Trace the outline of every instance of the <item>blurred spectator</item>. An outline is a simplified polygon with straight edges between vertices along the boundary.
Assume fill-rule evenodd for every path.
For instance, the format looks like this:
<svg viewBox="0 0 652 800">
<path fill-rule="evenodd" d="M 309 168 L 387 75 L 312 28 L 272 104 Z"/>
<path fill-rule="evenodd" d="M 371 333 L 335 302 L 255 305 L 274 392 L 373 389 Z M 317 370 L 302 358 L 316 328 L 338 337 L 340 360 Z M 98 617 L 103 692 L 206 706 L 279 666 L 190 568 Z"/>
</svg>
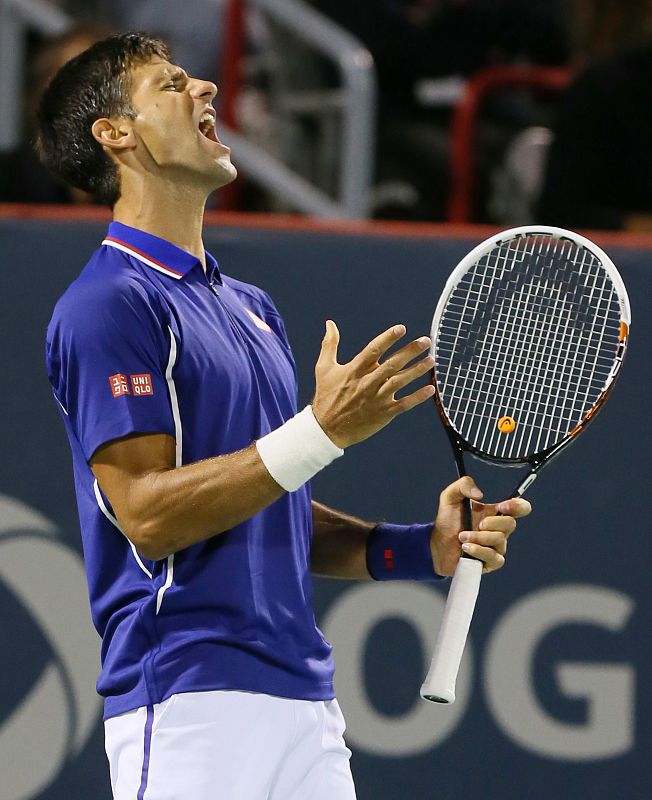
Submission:
<svg viewBox="0 0 652 800">
<path fill-rule="evenodd" d="M 28 67 L 28 80 L 26 90 L 22 142 L 16 149 L 7 153 L 0 153 L 0 201 L 24 203 L 88 203 L 91 199 L 85 192 L 67 187 L 52 176 L 41 164 L 33 148 L 34 116 L 40 95 L 54 74 L 69 60 L 99 40 L 111 34 L 112 30 L 103 25 L 79 24 L 63 34 L 42 44 L 33 57 Z"/>
<path fill-rule="evenodd" d="M 190 0 L 184 3 L 177 0 L 48 0 L 55 3 L 76 20 L 87 23 L 106 22 L 116 31 L 145 31 L 160 37 L 168 44 L 176 62 L 182 66 L 192 75 L 200 76 L 215 81 L 221 61 L 222 44 L 221 40 L 222 22 L 228 0 Z"/>
<path fill-rule="evenodd" d="M 650 0 L 599 0 L 592 4 L 593 15 L 586 20 L 586 30 L 602 31 L 588 52 L 588 64 L 568 91 L 556 124 L 549 154 L 539 212 L 540 221 L 570 227 L 602 229 L 652 230 L 652 105 L 649 100 L 652 83 L 652 10 Z M 591 9 L 582 1 L 585 13 Z"/>
<path fill-rule="evenodd" d="M 378 71 L 382 105 L 389 111 L 399 107 L 415 112 L 420 110 L 414 94 L 415 83 L 421 79 L 455 75 L 467 76 L 490 64 L 520 61 L 542 64 L 560 64 L 567 60 L 568 54 L 566 37 L 564 4 L 556 0 L 528 2 L 524 0 L 354 0 L 313 0 L 312 4 L 351 32 L 364 43 L 373 55 Z"/>
<path fill-rule="evenodd" d="M 426 105 L 421 102 L 419 88 L 426 80 L 454 76 L 465 78 L 481 69 L 495 64 L 524 62 L 548 65 L 565 64 L 569 57 L 568 4 L 558 0 L 370 0 L 311 0 L 315 7 L 349 30 L 367 46 L 375 60 L 379 81 L 379 112 L 377 172 L 378 186 L 375 195 L 375 216 L 388 218 L 441 220 L 445 218 L 450 178 L 449 172 L 450 154 L 449 129 L 452 105 Z M 523 105 L 510 101 L 495 110 L 491 135 L 500 126 L 518 129 L 537 122 L 524 119 Z"/>
<path fill-rule="evenodd" d="M 169 46 L 176 62 L 181 65 L 192 75 L 216 81 L 221 60 L 222 43 L 221 39 L 222 23 L 226 4 L 225 0 L 194 0 L 190 3 L 184 3 L 177 0 L 112 0 L 107 10 L 114 25 L 121 30 L 142 30 L 160 36 Z"/>
<path fill-rule="evenodd" d="M 607 58 L 635 48 L 645 42 L 650 33 L 650 0 L 574 0 L 575 10 L 573 24 L 572 47 L 579 65 Z"/>
</svg>

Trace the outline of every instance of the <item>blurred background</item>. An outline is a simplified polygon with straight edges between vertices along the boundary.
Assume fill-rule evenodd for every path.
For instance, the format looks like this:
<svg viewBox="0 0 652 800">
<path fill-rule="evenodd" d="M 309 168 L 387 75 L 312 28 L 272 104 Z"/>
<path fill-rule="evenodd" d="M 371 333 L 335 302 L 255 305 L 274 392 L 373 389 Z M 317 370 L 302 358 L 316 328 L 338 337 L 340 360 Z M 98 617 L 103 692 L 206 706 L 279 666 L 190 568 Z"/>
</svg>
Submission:
<svg viewBox="0 0 652 800">
<path fill-rule="evenodd" d="M 61 185 L 41 167 L 33 151 L 34 109 L 50 77 L 72 56 L 114 31 L 146 30 L 166 38 L 179 65 L 218 84 L 218 134 L 231 147 L 240 180 L 210 198 L 205 241 L 225 272 L 269 290 L 285 318 L 298 365 L 302 400 L 309 402 L 324 318 L 335 318 L 343 334 L 342 357 L 352 356 L 376 331 L 401 320 L 414 335 L 427 332 L 438 295 L 455 264 L 473 245 L 498 229 L 535 222 L 585 231 L 610 253 L 629 288 L 633 310 L 632 343 L 619 387 L 596 425 L 539 480 L 531 494 L 536 510 L 513 541 L 507 570 L 485 582 L 454 707 L 440 708 L 417 699 L 447 589 L 402 583 L 371 585 L 315 580 L 316 617 L 336 649 L 338 695 L 347 720 L 359 800 L 542 800 L 553 794 L 560 800 L 649 800 L 652 717 L 648 516 L 644 498 L 652 476 L 648 460 L 650 361 L 645 348 L 652 325 L 647 305 L 652 289 L 652 0 L 184 0 L 0 0 L 0 313 L 3 352 L 0 385 L 4 423 L 0 480 L 0 800 L 110 800 L 102 737 L 101 706 L 94 692 L 100 645 L 90 625 L 68 446 L 43 368 L 43 335 L 54 303 L 100 242 L 110 214 L 89 196 Z M 407 522 L 431 518 L 439 490 L 455 476 L 449 449 L 433 409 L 421 407 L 352 452 L 315 480 L 315 497 L 363 517 Z M 512 473 L 490 474 L 471 464 L 490 497 L 501 495 L 515 483 Z"/>
<path fill-rule="evenodd" d="M 161 35 L 171 44 L 175 59 L 193 75 L 213 79 L 219 86 L 220 134 L 235 149 L 242 180 L 213 199 L 214 209 L 304 214 L 318 217 L 516 225 L 533 221 L 615 230 L 648 230 L 652 211 L 652 113 L 648 96 L 652 71 L 652 5 L 650 0 L 275 0 L 64 0 L 1 0 L 0 202 L 88 204 L 92 199 L 58 185 L 38 164 L 32 150 L 33 115 L 38 96 L 58 67 L 95 40 L 115 31 L 142 29 Z"/>
</svg>

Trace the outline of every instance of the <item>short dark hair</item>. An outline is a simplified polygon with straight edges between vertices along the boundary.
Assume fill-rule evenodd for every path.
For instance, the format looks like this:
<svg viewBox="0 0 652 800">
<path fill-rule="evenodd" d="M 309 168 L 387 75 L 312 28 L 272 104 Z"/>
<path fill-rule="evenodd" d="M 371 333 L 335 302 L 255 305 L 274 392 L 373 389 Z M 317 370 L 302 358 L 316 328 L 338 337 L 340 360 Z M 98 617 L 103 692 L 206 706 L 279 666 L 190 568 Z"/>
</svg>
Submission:
<svg viewBox="0 0 652 800">
<path fill-rule="evenodd" d="M 117 167 L 93 136 L 91 130 L 94 120 L 119 116 L 135 118 L 136 114 L 131 101 L 130 69 L 155 57 L 169 59 L 168 47 L 162 40 L 144 33 L 127 33 L 111 36 L 96 43 L 65 64 L 55 75 L 44 92 L 39 104 L 37 115 L 38 128 L 37 149 L 42 162 L 56 175 L 72 186 L 88 192 L 99 201 L 113 206 L 120 196 L 120 182 Z"/>
</svg>

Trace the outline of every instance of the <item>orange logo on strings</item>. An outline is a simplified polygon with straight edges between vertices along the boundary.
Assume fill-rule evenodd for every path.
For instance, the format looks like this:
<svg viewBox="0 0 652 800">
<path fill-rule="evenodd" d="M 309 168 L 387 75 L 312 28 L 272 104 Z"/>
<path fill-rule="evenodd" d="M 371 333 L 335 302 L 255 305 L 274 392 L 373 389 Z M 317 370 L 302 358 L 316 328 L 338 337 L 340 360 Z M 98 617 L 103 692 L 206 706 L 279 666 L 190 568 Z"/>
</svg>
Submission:
<svg viewBox="0 0 652 800">
<path fill-rule="evenodd" d="M 497 425 L 498 428 L 501 433 L 506 434 L 513 432 L 515 430 L 516 424 L 515 420 L 509 416 L 503 416 L 498 420 Z"/>
</svg>

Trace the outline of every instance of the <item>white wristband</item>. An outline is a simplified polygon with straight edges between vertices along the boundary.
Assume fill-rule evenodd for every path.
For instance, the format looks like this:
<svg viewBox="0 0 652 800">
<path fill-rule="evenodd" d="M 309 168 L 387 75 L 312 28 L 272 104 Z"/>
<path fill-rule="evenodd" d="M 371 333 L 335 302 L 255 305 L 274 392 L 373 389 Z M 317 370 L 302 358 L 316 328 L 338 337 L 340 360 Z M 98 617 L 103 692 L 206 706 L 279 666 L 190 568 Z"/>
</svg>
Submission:
<svg viewBox="0 0 652 800">
<path fill-rule="evenodd" d="M 281 426 L 256 442 L 256 446 L 261 459 L 273 479 L 288 492 L 294 491 L 337 458 L 343 455 L 344 451 L 334 444 L 318 423 L 309 405 Z"/>
</svg>

